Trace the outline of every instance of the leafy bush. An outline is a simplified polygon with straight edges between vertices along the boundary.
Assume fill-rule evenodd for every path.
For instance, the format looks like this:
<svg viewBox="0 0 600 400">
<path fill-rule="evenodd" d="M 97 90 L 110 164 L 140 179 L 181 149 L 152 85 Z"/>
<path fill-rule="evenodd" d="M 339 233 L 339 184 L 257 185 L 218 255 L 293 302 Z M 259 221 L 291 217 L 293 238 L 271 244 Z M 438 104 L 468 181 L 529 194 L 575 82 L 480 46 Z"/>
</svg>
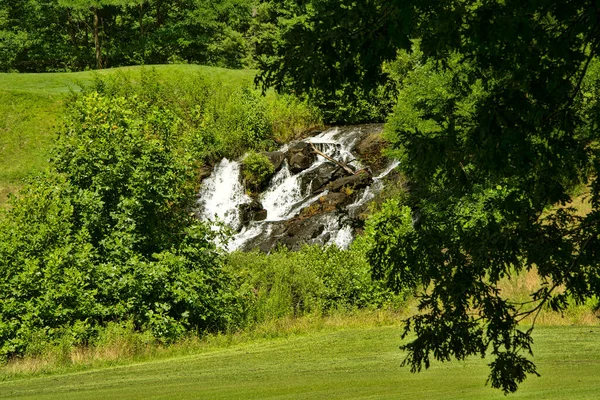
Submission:
<svg viewBox="0 0 600 400">
<path fill-rule="evenodd" d="M 233 291 L 230 277 L 222 269 L 222 257 L 214 244 L 212 231 L 194 218 L 190 211 L 194 200 L 195 172 L 191 156 L 181 148 L 181 121 L 174 113 L 136 98 L 109 97 L 93 92 L 75 99 L 70 106 L 66 126 L 59 139 L 55 152 L 53 170 L 31 181 L 22 191 L 0 223 L 0 359 L 27 353 L 30 346 L 39 346 L 41 341 L 55 342 L 71 336 L 73 344 L 87 343 L 96 337 L 100 328 L 110 322 L 131 321 L 137 330 L 148 331 L 160 341 L 170 342 L 190 330 L 220 330 L 238 324 L 242 310 L 240 300 Z"/>
<path fill-rule="evenodd" d="M 254 152 L 251 152 L 246 155 L 242 162 L 244 180 L 250 189 L 254 190 L 258 190 L 266 184 L 275 171 L 274 167 L 268 157 L 262 154 Z"/>
<path fill-rule="evenodd" d="M 298 97 L 287 94 L 281 94 L 277 95 L 273 94 L 266 99 L 272 99 L 268 103 L 270 115 L 273 126 L 273 132 L 275 139 L 278 143 L 286 143 L 295 139 L 299 139 L 304 132 L 309 128 L 321 125 L 321 114 L 318 108 L 312 105 L 307 101 L 301 101 Z"/>
<path fill-rule="evenodd" d="M 249 322 L 257 322 L 285 316 L 299 316 L 311 313 L 326 313 L 338 309 L 361 307 L 376 307 L 392 300 L 393 296 L 377 281 L 371 279 L 370 268 L 365 258 L 363 248 L 354 248 L 350 250 L 342 250 L 336 247 L 306 246 L 296 253 L 283 248 L 268 255 L 258 252 L 230 254 L 228 260 L 228 268 L 241 279 L 241 291 L 250 296 L 248 314 Z"/>
<path fill-rule="evenodd" d="M 276 145 L 275 139 L 288 140 L 313 126 L 320 124 L 320 118 L 317 110 L 291 96 L 282 96 L 270 93 L 266 96 L 261 96 L 260 92 L 250 88 L 250 82 L 224 83 L 207 75 L 199 74 L 174 77 L 170 76 L 168 81 L 164 81 L 154 69 L 146 69 L 141 72 L 139 78 L 118 73 L 107 77 L 98 78 L 93 85 L 85 89 L 86 93 L 97 92 L 108 97 L 126 97 L 137 96 L 140 100 L 169 110 L 177 116 L 183 146 L 197 160 L 210 164 L 224 157 L 231 158 L 239 157 L 249 150 L 261 151 L 273 149 Z"/>
<path fill-rule="evenodd" d="M 403 264 L 401 269 L 395 271 L 391 265 L 399 259 L 406 259 L 411 249 L 410 243 L 415 241 L 411 208 L 405 205 L 403 200 L 399 198 L 389 198 L 382 204 L 380 210 L 370 215 L 365 224 L 365 231 L 363 236 L 360 240 L 364 242 L 367 258 L 373 267 L 373 276 L 385 283 L 387 287 L 398 292 L 403 288 L 413 288 L 416 284 L 410 264 Z M 402 242 L 405 246 L 394 246 Z"/>
</svg>

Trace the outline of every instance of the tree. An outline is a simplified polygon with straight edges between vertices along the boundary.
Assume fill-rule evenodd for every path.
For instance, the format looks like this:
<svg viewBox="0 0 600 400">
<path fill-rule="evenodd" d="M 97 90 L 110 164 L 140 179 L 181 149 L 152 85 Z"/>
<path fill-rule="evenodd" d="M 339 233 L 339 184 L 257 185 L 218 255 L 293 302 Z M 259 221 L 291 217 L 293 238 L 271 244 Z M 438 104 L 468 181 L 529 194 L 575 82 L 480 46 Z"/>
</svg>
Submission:
<svg viewBox="0 0 600 400">
<path fill-rule="evenodd" d="M 167 2 L 159 0 L 0 0 L 0 70 L 36 71 L 77 70 L 136 64 L 152 64 L 183 61 L 237 68 L 247 64 L 249 52 L 247 34 L 250 28 L 253 0 L 180 0 Z"/>
<path fill-rule="evenodd" d="M 387 278 L 393 288 L 409 285 L 423 287 L 418 314 L 407 321 L 405 334 L 412 330 L 417 337 L 403 347 L 408 351 L 406 362 L 416 371 L 429 366 L 431 358 L 446 360 L 492 351 L 490 383 L 505 392 L 513 392 L 528 373 L 536 373 L 535 365 L 524 354 L 531 353 L 532 329 L 521 329 L 518 323 L 528 316 L 535 316 L 547 305 L 556 310 L 600 296 L 600 161 L 597 144 L 600 134 L 599 76 L 596 62 L 600 43 L 600 8 L 595 1 L 429 1 L 364 0 L 360 1 L 307 0 L 284 9 L 272 50 L 263 55 L 259 80 L 263 85 L 307 91 L 314 87 L 331 92 L 346 84 L 367 88 L 387 78 L 381 65 L 394 60 L 401 49 L 416 50 L 409 39 L 420 39 L 420 52 L 400 60 L 402 76 L 398 103 L 386 129 L 410 184 L 407 202 L 413 216 L 408 227 L 405 208 L 377 221 L 375 244 L 370 254 L 375 275 Z M 544 283 L 527 304 L 510 303 L 497 287 L 500 280 L 533 269 Z M 577 186 L 588 189 L 591 212 L 580 216 L 568 205 Z"/>
<path fill-rule="evenodd" d="M 381 120 L 381 114 L 390 110 L 390 97 L 393 93 L 393 86 L 387 85 L 386 74 L 382 72 L 381 65 L 384 61 L 393 59 L 398 48 L 407 47 L 409 43 L 408 30 L 410 15 L 403 15 L 404 8 L 389 8 L 386 1 L 372 0 L 355 2 L 345 1 L 267 1 L 268 6 L 263 6 L 263 12 L 269 16 L 264 18 L 279 29 L 270 29 L 267 23 L 257 37 L 258 64 L 260 71 L 255 81 L 265 88 L 273 86 L 278 92 L 291 92 L 301 97 L 305 97 L 320 107 L 327 121 L 333 123 L 355 123 Z"/>
</svg>

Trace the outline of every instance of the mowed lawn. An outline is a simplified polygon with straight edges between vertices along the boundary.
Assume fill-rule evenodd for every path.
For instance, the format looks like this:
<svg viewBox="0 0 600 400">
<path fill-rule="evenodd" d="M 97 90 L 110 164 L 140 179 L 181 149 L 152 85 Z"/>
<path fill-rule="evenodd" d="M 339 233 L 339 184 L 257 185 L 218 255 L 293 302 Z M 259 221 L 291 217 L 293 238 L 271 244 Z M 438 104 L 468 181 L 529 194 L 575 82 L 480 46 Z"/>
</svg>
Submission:
<svg viewBox="0 0 600 400">
<path fill-rule="evenodd" d="M 500 392 L 484 385 L 487 375 L 486 359 L 472 358 L 465 362 L 435 363 L 430 369 L 419 374 L 411 374 L 408 369 L 399 367 L 403 355 L 398 349 L 399 340 L 399 327 L 350 328 L 245 344 L 185 357 L 91 371 L 10 381 L 0 383 L 0 398 L 23 399 L 412 399 L 600 399 L 600 327 L 536 327 L 535 359 L 542 377 L 529 377 L 516 393 L 506 397 Z"/>
</svg>

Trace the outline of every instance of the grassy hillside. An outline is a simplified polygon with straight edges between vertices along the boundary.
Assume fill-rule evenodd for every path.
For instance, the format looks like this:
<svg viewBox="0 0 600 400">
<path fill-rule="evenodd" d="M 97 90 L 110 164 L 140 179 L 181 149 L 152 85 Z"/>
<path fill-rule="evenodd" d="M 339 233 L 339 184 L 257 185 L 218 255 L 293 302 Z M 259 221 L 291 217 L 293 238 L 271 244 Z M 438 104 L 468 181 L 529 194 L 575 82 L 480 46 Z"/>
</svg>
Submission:
<svg viewBox="0 0 600 400">
<path fill-rule="evenodd" d="M 461 363 L 434 363 L 430 370 L 415 375 L 400 366 L 403 355 L 398 349 L 400 330 L 398 326 L 371 326 L 334 329 L 207 350 L 199 354 L 152 362 L 63 375 L 0 382 L 0 398 L 23 399 L 90 399 L 113 398 L 142 399 L 177 398 L 244 399 L 312 399 L 316 398 L 339 399 L 506 399 L 500 392 L 483 385 L 488 372 L 485 360 L 474 358 Z M 596 326 L 558 326 L 536 328 L 535 358 L 542 378 L 530 377 L 511 398 L 526 399 L 595 399 L 600 391 L 600 328 Z"/>
<path fill-rule="evenodd" d="M 50 145 L 60 123 L 60 117 L 65 97 L 72 91 L 79 91 L 82 85 L 88 85 L 98 76 L 121 74 L 134 76 L 139 75 L 140 69 L 154 68 L 160 79 L 171 82 L 188 75 L 200 73 L 226 85 L 241 86 L 252 82 L 255 72 L 251 70 L 232 70 L 194 65 L 158 65 L 141 67 L 127 67 L 98 71 L 91 71 L 72 73 L 38 73 L 32 74 L 0 73 L 0 208 L 5 204 L 8 194 L 16 191 L 25 176 L 38 172 L 47 165 Z"/>
</svg>

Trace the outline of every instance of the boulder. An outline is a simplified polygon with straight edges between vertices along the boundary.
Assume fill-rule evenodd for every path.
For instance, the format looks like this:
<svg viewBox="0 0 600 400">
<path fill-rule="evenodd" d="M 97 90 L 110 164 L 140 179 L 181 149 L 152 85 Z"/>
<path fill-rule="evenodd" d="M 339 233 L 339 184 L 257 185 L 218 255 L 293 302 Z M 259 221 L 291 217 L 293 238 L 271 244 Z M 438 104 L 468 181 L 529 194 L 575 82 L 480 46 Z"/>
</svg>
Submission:
<svg viewBox="0 0 600 400">
<path fill-rule="evenodd" d="M 242 224 L 245 225 L 252 221 L 261 221 L 267 218 L 267 212 L 259 201 L 254 200 L 250 203 L 242 204 L 239 206 L 241 217 Z"/>
<path fill-rule="evenodd" d="M 313 239 L 320 235 L 324 230 L 324 225 L 319 223 L 315 224 L 310 221 L 311 220 L 307 220 L 299 223 L 290 227 L 287 231 L 287 237 L 293 237 L 300 238 L 308 240 L 309 239 Z"/>
<path fill-rule="evenodd" d="M 361 171 L 361 172 L 348 176 L 338 179 L 328 184 L 325 188 L 330 191 L 335 192 L 340 191 L 343 187 L 348 187 L 352 189 L 361 189 L 366 187 L 370 185 L 372 181 L 372 175 L 366 171 Z"/>
<path fill-rule="evenodd" d="M 362 139 L 356 146 L 355 150 L 361 161 L 362 162 L 367 165 L 374 171 L 379 172 L 388 164 L 389 160 L 383 153 L 383 149 L 387 146 L 387 142 L 383 138 L 380 132 L 373 132 Z"/>
<path fill-rule="evenodd" d="M 310 167 L 316 159 L 316 154 L 313 153 L 309 143 L 300 142 L 290 148 L 287 153 L 287 159 L 290 170 L 293 174 L 298 173 Z"/>
<path fill-rule="evenodd" d="M 327 211 L 342 207 L 346 202 L 349 198 L 345 193 L 341 192 L 331 192 L 321 197 L 320 196 L 319 201 L 322 207 L 323 211 Z"/>
<path fill-rule="evenodd" d="M 261 153 L 264 155 L 268 158 L 273 165 L 276 172 L 277 171 L 278 171 L 286 157 L 286 154 L 282 152 L 278 151 L 273 151 L 275 152 L 267 152 Z"/>
<path fill-rule="evenodd" d="M 332 163 L 327 162 L 322 164 L 315 169 L 303 175 L 301 179 L 301 188 L 303 193 L 316 193 L 322 190 L 327 183 L 343 177 L 346 175 L 342 169 Z"/>
</svg>

